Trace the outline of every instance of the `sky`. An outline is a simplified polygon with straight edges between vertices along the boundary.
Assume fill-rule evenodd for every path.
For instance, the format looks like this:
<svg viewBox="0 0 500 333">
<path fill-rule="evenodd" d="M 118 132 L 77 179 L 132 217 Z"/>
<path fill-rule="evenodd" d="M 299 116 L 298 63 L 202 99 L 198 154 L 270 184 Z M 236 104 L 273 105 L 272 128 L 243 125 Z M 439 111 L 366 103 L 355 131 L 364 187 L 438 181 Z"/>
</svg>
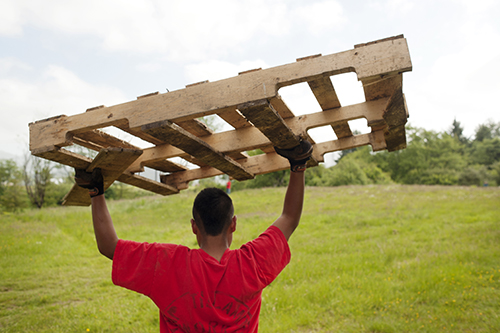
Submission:
<svg viewBox="0 0 500 333">
<path fill-rule="evenodd" d="M 409 125 L 437 131 L 448 131 L 454 119 L 460 122 L 466 136 L 472 137 L 477 126 L 488 121 L 500 122 L 500 112 L 496 99 L 500 92 L 500 0 L 463 1 L 459 0 L 238 0 L 184 1 L 152 0 L 89 0 L 85 1 L 59 0 L 0 0 L 0 157 L 22 156 L 28 152 L 28 123 L 62 114 L 75 115 L 97 105 L 111 106 L 133 100 L 138 96 L 158 91 L 163 93 L 184 88 L 188 84 L 206 80 L 215 81 L 255 68 L 268 68 L 295 62 L 297 58 L 318 54 L 326 55 L 352 49 L 354 45 L 401 34 L 407 39 L 414 70 L 403 75 L 403 87 L 410 115 Z M 280 93 L 296 115 L 321 111 L 306 83 L 280 89 Z M 341 103 L 346 105 L 364 102 L 361 84 L 353 72 L 332 78 Z M 332 140 L 334 135 L 321 130 L 310 133 L 317 142 Z M 363 133 L 367 123 L 362 120 L 351 125 Z"/>
</svg>

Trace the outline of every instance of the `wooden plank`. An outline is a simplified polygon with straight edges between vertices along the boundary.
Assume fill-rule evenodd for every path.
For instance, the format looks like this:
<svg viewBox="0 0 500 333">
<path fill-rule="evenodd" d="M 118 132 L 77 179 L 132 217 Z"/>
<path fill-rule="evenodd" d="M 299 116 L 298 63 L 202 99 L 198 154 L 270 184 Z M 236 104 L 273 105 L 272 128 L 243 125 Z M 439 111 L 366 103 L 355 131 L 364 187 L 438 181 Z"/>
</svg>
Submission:
<svg viewBox="0 0 500 333">
<path fill-rule="evenodd" d="M 362 80 L 365 97 L 366 101 L 371 101 L 376 100 L 382 98 L 390 97 L 395 90 L 399 88 L 402 84 L 402 74 L 397 74 L 390 76 L 374 77 Z"/>
<path fill-rule="evenodd" d="M 232 159 L 234 160 L 238 160 L 243 159 L 248 157 L 248 154 L 245 152 L 228 152 L 226 155 Z"/>
<path fill-rule="evenodd" d="M 65 149 L 57 147 L 45 147 L 32 151 L 32 155 L 53 161 L 74 168 L 82 169 L 86 169 L 92 161 L 92 159 L 88 157 L 77 154 Z"/>
<path fill-rule="evenodd" d="M 330 77 L 321 77 L 314 80 L 308 82 L 308 84 L 316 98 L 322 109 L 325 110 L 337 108 L 341 107 L 341 105 L 334 88 L 332 83 Z"/>
<path fill-rule="evenodd" d="M 131 149 L 141 149 L 123 140 L 121 140 L 107 133 L 100 130 L 91 130 L 93 131 L 85 132 L 74 135 L 72 139 L 74 143 L 87 148 L 98 151 L 103 148 L 116 147 L 126 148 Z"/>
<path fill-rule="evenodd" d="M 388 128 L 385 132 L 385 140 L 387 143 L 387 151 L 393 151 L 406 148 L 406 143 L 405 126 L 408 117 L 408 113 L 401 85 L 393 94 L 389 100 L 385 111 L 383 117 L 387 124 Z"/>
<path fill-rule="evenodd" d="M 320 162 L 324 162 L 324 154 L 337 151 L 369 145 L 373 146 L 372 147 L 373 151 L 378 151 L 387 149 L 385 141 L 384 131 L 380 130 L 381 131 L 377 131 L 365 134 L 356 135 L 349 137 L 337 140 L 327 142 L 319 143 L 314 146 L 313 156 Z"/>
<path fill-rule="evenodd" d="M 242 114 L 270 140 L 273 144 L 275 146 L 286 149 L 296 147 L 299 143 L 299 137 L 295 135 L 291 129 L 287 126 L 281 117 L 273 108 L 267 100 L 258 100 L 260 101 L 249 102 L 238 106 L 238 108 Z"/>
<path fill-rule="evenodd" d="M 141 150 L 121 148 L 109 148 L 107 149 L 102 149 L 90 164 L 86 167 L 86 171 L 91 172 L 96 168 L 101 168 L 104 180 L 104 191 L 127 169 L 127 167 L 142 154 Z M 63 198 L 63 205 L 89 206 L 91 202 L 87 189 L 84 189 L 75 184 L 68 194 Z"/>
<path fill-rule="evenodd" d="M 286 119 L 294 117 L 293 113 L 286 104 L 279 94 L 278 95 L 269 99 L 269 101 L 272 106 L 278 113 L 283 119 Z"/>
<path fill-rule="evenodd" d="M 351 105 L 333 109 L 286 119 L 283 120 L 289 128 L 295 133 L 303 133 L 312 128 L 326 126 L 344 120 L 352 120 L 362 118 L 366 118 L 370 127 L 373 124 L 386 126 L 383 116 L 388 100 L 388 98 L 378 100 Z M 273 146 L 272 142 L 256 127 L 252 126 L 235 130 L 218 133 L 202 138 L 205 142 L 215 149 L 225 154 L 236 151 L 237 152 L 248 151 L 267 146 Z M 150 160 L 161 160 L 180 156 L 185 152 L 169 144 L 163 144 L 155 147 L 144 149 L 143 155 L 131 165 L 128 171 L 135 172 L 143 171 L 140 164 Z"/>
<path fill-rule="evenodd" d="M 213 132 L 209 127 L 199 120 L 197 119 L 192 119 L 190 120 L 174 122 L 184 129 L 190 133 L 196 136 L 200 137 L 213 134 Z"/>
<path fill-rule="evenodd" d="M 231 108 L 228 108 L 219 113 L 218 112 L 219 117 L 225 121 L 234 128 L 237 129 L 246 127 L 250 127 L 252 126 L 241 114 L 235 107 Z"/>
<path fill-rule="evenodd" d="M 178 193 L 179 189 L 173 186 L 171 186 L 137 175 L 132 174 L 127 172 L 124 172 L 119 176 L 117 180 L 124 183 L 156 193 L 162 195 L 169 195 Z"/>
<path fill-rule="evenodd" d="M 334 88 L 332 83 L 330 77 L 321 77 L 314 80 L 308 82 L 308 84 L 316 98 L 322 109 L 322 110 L 326 110 L 330 109 L 339 108 L 341 105 Z M 337 137 L 338 138 L 342 138 L 352 136 L 352 133 L 347 121 L 342 121 L 331 125 Z"/>
<path fill-rule="evenodd" d="M 142 127 L 142 131 L 163 141 L 181 149 L 187 153 L 204 162 L 222 171 L 237 180 L 244 180 L 253 178 L 255 176 L 233 160 L 220 152 L 215 150 L 204 141 L 181 128 L 175 124 L 166 120 L 159 122 L 149 124 Z"/>
<path fill-rule="evenodd" d="M 169 173 L 182 171 L 187 170 L 187 167 L 181 165 L 167 160 L 162 160 L 158 161 L 148 161 L 142 164 L 145 166 L 162 172 L 164 172 Z"/>
<path fill-rule="evenodd" d="M 139 129 L 141 126 L 163 120 L 180 121 L 192 119 L 215 113 L 222 109 L 239 105 L 251 101 L 276 98 L 279 88 L 297 83 L 310 81 L 321 76 L 328 76 L 355 71 L 359 80 L 367 80 L 372 77 L 410 71 L 412 67 L 406 40 L 402 38 L 369 45 L 338 53 L 253 72 L 222 80 L 198 85 L 175 91 L 148 97 L 113 106 L 100 108 L 93 111 L 42 123 L 38 122 L 30 124 L 30 150 L 48 146 L 63 146 L 72 144 L 66 135 L 84 132 L 94 129 L 109 126 L 126 126 L 132 129 Z"/>
</svg>

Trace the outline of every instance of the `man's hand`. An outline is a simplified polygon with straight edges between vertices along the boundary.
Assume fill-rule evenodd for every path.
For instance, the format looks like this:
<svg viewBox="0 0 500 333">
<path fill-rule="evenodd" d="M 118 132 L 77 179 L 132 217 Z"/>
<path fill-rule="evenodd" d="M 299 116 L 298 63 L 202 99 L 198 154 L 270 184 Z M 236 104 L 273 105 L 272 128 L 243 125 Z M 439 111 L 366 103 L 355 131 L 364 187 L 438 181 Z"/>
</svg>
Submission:
<svg viewBox="0 0 500 333">
<path fill-rule="evenodd" d="M 92 172 L 88 172 L 83 169 L 75 169 L 75 181 L 77 185 L 81 187 L 89 190 L 90 198 L 95 197 L 104 194 L 104 182 L 102 174 L 100 168 L 95 168 Z"/>
<path fill-rule="evenodd" d="M 313 150 L 312 144 L 309 141 L 301 139 L 300 144 L 290 149 L 281 149 L 277 147 L 274 147 L 275 151 L 281 156 L 286 158 L 289 160 L 292 172 L 303 172 L 306 168 L 306 163 L 311 157 Z"/>
</svg>

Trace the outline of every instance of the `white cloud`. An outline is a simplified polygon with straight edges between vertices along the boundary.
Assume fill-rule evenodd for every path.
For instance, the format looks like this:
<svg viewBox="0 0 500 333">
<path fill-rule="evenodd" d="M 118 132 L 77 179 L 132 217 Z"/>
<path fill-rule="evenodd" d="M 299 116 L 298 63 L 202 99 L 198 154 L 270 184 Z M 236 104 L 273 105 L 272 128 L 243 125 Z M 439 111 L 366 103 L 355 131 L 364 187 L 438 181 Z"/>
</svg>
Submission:
<svg viewBox="0 0 500 333">
<path fill-rule="evenodd" d="M 498 118 L 498 113 L 496 105 L 497 96 L 500 89 L 500 82 L 496 79 L 500 73 L 500 34 L 497 23 L 490 12 L 494 9 L 493 3 L 479 1 L 475 10 L 467 13 L 463 22 L 455 28 L 457 42 L 452 49 L 444 49 L 442 55 L 437 55 L 432 67 L 422 74 L 425 78 L 417 87 L 412 87 L 413 97 L 409 100 L 411 121 L 414 125 L 435 130 L 447 130 L 454 118 L 461 122 L 467 136 L 472 136 L 476 127 L 485 122 L 489 118 Z M 464 3 L 464 8 L 469 9 L 469 3 Z M 487 18 L 491 15 L 492 20 Z M 498 4 L 494 5 L 499 8 Z"/>
<path fill-rule="evenodd" d="M 295 17 L 298 22 L 305 24 L 308 31 L 314 35 L 320 35 L 331 29 L 337 29 L 345 25 L 348 21 L 346 17 L 344 16 L 342 7 L 340 3 L 336 1 L 322 1 L 324 2 L 308 3 L 307 5 L 296 8 L 293 12 L 293 17 Z"/>
<path fill-rule="evenodd" d="M 9 36 L 18 36 L 22 34 L 23 26 L 25 22 L 23 17 L 25 4 L 21 1 L 11 0 L 3 0 L 0 4 L 0 35 Z"/>
<path fill-rule="evenodd" d="M 388 0 L 386 4 L 386 7 L 390 15 L 396 16 L 397 15 L 403 15 L 408 13 L 414 8 L 414 4 L 413 1 L 409 0 Z"/>
<path fill-rule="evenodd" d="M 260 68 L 264 69 L 269 66 L 262 60 L 248 61 L 244 61 L 238 64 L 228 62 L 213 60 L 185 66 L 185 73 L 187 78 L 193 83 L 209 80 L 211 82 L 226 78 L 237 76 L 239 72 Z"/>
<path fill-rule="evenodd" d="M 4 58 L 0 58 L 0 74 L 5 75 L 10 72 L 13 71 L 17 70 L 26 71 L 30 70 L 32 68 L 28 64 L 24 63 L 17 59 L 12 57 L 8 57 Z"/>
<path fill-rule="evenodd" d="M 202 0 L 186 1 L 175 1 L 147 0 L 143 1 L 123 0 L 90 0 L 83 2 L 56 0 L 37 1 L 21 0 L 3 0 L 1 7 L 0 34 L 9 35 L 20 35 L 26 26 L 45 29 L 60 35 L 84 35 L 96 37 L 101 43 L 102 48 L 109 51 L 123 51 L 148 54 L 158 52 L 166 55 L 172 60 L 197 60 L 224 55 L 230 52 L 236 52 L 252 39 L 258 42 L 274 37 L 290 34 L 293 25 L 303 27 L 311 33 L 318 34 L 326 29 L 337 28 L 346 22 L 342 12 L 342 8 L 338 1 L 309 2 L 303 1 L 307 5 L 291 4 L 285 0 L 268 1 L 264 0 L 245 0 L 241 1 L 223 0 L 206 1 Z"/>
</svg>

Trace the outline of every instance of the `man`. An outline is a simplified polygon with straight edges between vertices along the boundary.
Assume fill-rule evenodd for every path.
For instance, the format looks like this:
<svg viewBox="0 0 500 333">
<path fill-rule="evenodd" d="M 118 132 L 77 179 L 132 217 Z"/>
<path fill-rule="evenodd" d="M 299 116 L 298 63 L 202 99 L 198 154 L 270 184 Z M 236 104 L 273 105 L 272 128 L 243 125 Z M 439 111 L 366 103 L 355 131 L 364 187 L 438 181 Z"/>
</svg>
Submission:
<svg viewBox="0 0 500 333">
<path fill-rule="evenodd" d="M 302 140 L 299 146 L 286 150 L 275 148 L 278 153 L 290 161 L 291 168 L 290 181 L 286 192 L 282 214 L 268 229 L 257 238 L 243 245 L 239 250 L 229 250 L 233 233 L 236 229 L 236 217 L 231 199 L 224 191 L 212 188 L 202 190 L 194 200 L 191 227 L 198 241 L 200 249 L 190 249 L 184 246 L 172 244 L 142 243 L 118 239 L 103 194 L 103 180 L 97 168 L 92 174 L 77 169 L 75 179 L 78 185 L 88 189 L 91 196 L 93 225 L 99 251 L 105 256 L 113 260 L 112 279 L 115 284 L 151 297 L 160 310 L 160 332 L 257 332 L 262 290 L 271 283 L 290 261 L 289 239 L 299 223 L 303 205 L 305 165 L 312 153 L 312 144 Z"/>
</svg>

